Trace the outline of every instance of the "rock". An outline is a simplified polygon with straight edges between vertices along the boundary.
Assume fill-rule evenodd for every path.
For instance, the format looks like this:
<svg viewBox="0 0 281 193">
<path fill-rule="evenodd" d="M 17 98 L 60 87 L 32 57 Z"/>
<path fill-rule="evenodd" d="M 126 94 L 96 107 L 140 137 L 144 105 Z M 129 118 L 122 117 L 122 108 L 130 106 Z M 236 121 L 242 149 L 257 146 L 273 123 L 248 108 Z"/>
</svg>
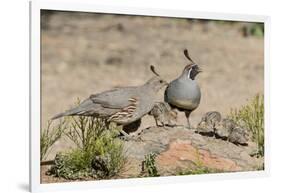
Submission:
<svg viewBox="0 0 281 193">
<path fill-rule="evenodd" d="M 229 158 L 225 158 L 225 157 L 213 154 L 208 150 L 198 148 L 192 145 L 191 141 L 187 140 L 177 140 L 172 142 L 167 150 L 159 155 L 158 159 L 158 163 L 161 167 L 164 173 L 173 174 L 173 172 L 178 170 L 179 167 L 182 167 L 183 169 L 199 165 L 220 171 L 240 171 L 243 169 L 236 162 Z"/>
<path fill-rule="evenodd" d="M 154 153 L 157 154 L 156 161 L 158 172 L 161 176 L 173 175 L 177 175 L 179 171 L 182 171 L 187 169 L 191 169 L 199 165 L 205 167 L 218 171 L 225 172 L 248 171 L 255 170 L 261 166 L 263 162 L 263 158 L 256 158 L 249 155 L 256 147 L 251 143 L 247 146 L 236 145 L 230 142 L 216 138 L 207 137 L 194 132 L 194 130 L 189 130 L 184 127 L 178 126 L 173 128 L 155 127 L 151 127 L 143 131 L 137 140 L 133 140 L 124 142 L 125 152 L 128 157 L 128 163 L 125 170 L 127 171 L 122 174 L 123 177 L 138 176 L 141 172 L 141 166 L 146 154 Z"/>
</svg>

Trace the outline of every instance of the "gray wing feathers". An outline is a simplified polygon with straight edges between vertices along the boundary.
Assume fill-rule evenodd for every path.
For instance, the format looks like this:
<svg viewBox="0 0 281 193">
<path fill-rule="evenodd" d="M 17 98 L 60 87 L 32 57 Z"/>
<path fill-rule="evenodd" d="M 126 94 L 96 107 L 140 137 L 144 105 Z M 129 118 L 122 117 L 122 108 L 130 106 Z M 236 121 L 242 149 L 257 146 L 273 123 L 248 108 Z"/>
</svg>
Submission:
<svg viewBox="0 0 281 193">
<path fill-rule="evenodd" d="M 132 103 L 128 100 L 131 98 L 134 98 L 134 95 L 136 95 L 136 93 L 133 87 L 125 87 L 127 88 L 122 88 L 116 89 L 98 94 L 99 95 L 94 95 L 90 96 L 90 98 L 93 102 L 94 103 L 99 104 L 103 107 L 105 108 L 116 109 L 121 109 L 131 104 Z"/>
<path fill-rule="evenodd" d="M 64 116 L 81 115 L 89 115 L 98 114 L 101 116 L 108 116 L 115 113 L 119 110 L 130 105 L 131 103 L 130 99 L 135 97 L 133 97 L 132 93 L 133 93 L 137 94 L 133 91 L 135 89 L 131 87 L 132 88 L 121 88 L 108 91 L 98 94 L 92 95 L 87 99 L 81 103 L 78 107 L 71 109 L 63 113 L 58 114 L 52 118 L 53 120 Z"/>
</svg>

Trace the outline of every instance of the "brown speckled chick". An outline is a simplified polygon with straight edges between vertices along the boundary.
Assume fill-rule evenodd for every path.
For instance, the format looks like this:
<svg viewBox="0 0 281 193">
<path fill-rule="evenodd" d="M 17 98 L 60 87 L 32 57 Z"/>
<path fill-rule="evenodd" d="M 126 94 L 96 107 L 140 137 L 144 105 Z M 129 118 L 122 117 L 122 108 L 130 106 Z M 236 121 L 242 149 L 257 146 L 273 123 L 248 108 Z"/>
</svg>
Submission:
<svg viewBox="0 0 281 193">
<path fill-rule="evenodd" d="M 153 116 L 155 120 L 157 126 L 162 126 L 162 127 L 167 125 L 168 126 L 174 126 L 176 121 L 177 121 L 177 112 L 174 110 L 172 110 L 169 104 L 165 102 L 156 102 L 154 106 L 150 113 L 149 114 Z M 160 125 L 159 123 L 160 121 Z"/>
<path fill-rule="evenodd" d="M 198 133 L 212 135 L 212 137 L 215 133 L 215 131 L 216 127 L 221 120 L 221 114 L 219 112 L 215 111 L 212 111 L 205 113 L 197 127 L 197 131 Z"/>
</svg>

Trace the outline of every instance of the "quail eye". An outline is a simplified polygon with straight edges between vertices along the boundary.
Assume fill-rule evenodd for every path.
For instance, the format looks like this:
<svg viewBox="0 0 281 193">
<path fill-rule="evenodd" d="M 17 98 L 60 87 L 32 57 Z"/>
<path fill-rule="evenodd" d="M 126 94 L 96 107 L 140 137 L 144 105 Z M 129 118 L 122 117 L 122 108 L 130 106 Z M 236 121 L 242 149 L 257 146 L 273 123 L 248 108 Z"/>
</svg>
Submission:
<svg viewBox="0 0 281 193">
<path fill-rule="evenodd" d="M 163 83 L 163 80 L 160 80 L 160 83 Z"/>
</svg>

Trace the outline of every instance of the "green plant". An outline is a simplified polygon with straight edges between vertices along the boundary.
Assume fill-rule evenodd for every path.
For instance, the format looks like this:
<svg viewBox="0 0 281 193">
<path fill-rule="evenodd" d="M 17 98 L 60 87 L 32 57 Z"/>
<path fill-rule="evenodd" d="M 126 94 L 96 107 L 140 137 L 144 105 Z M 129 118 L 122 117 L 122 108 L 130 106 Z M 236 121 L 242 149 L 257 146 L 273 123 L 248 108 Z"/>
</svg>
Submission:
<svg viewBox="0 0 281 193">
<path fill-rule="evenodd" d="M 264 35 L 264 24 L 262 23 L 249 23 L 245 25 L 242 28 L 244 36 L 252 36 L 263 37 Z"/>
<path fill-rule="evenodd" d="M 151 153 L 146 155 L 145 154 L 145 158 L 143 162 L 142 163 L 142 172 L 147 175 L 146 176 L 150 177 L 154 177 L 161 176 L 158 173 L 157 167 L 156 167 L 155 163 L 155 159 L 157 155 L 155 153 Z"/>
<path fill-rule="evenodd" d="M 194 164 L 195 164 L 195 167 L 194 167 L 190 169 L 182 170 L 177 173 L 177 175 L 192 175 L 201 174 L 216 173 L 220 172 L 219 170 L 215 169 L 209 168 L 203 165 L 203 162 L 201 158 L 200 159 L 200 154 L 198 148 L 196 151 L 196 160 Z"/>
<path fill-rule="evenodd" d="M 262 23 L 255 23 L 251 25 L 250 30 L 251 35 L 261 37 L 263 37 L 264 33 L 264 24 Z"/>
<path fill-rule="evenodd" d="M 61 138 L 63 133 L 66 128 L 65 121 L 63 121 L 59 122 L 59 124 L 55 126 L 52 125 L 52 121 L 48 121 L 46 129 L 41 130 L 40 137 L 40 159 L 41 161 L 47 157 L 49 151 L 53 144 Z"/>
<path fill-rule="evenodd" d="M 93 141 L 97 140 L 97 138 L 101 136 L 104 131 L 106 127 L 105 125 L 105 121 L 101 119 L 90 117 L 80 116 L 78 117 L 68 117 L 68 121 L 67 122 L 69 126 L 68 125 L 68 130 L 65 131 L 65 135 L 78 147 L 76 148 L 82 149 L 86 151 L 90 148 L 93 142 Z"/>
<path fill-rule="evenodd" d="M 258 150 L 258 154 L 262 156 L 264 155 L 264 96 L 262 95 L 257 94 L 249 103 L 243 106 L 239 109 L 232 109 L 229 116 L 232 119 L 239 125 L 248 129 L 252 134 L 252 139 L 257 145 Z"/>
<path fill-rule="evenodd" d="M 69 117 L 66 122 L 68 129 L 64 133 L 76 146 L 76 148 L 68 152 L 61 154 L 57 154 L 54 164 L 47 174 L 72 180 L 79 179 L 83 179 L 89 177 L 95 177 L 101 179 L 109 178 L 118 174 L 121 170 L 126 162 L 126 158 L 123 151 L 123 145 L 122 141 L 115 137 L 120 133 L 120 128 L 112 125 L 108 126 L 105 119 L 90 117 L 84 117 Z"/>
<path fill-rule="evenodd" d="M 63 154 L 64 153 L 58 153 L 55 158 L 54 161 L 54 165 L 47 171 L 47 175 L 52 175 L 56 177 L 61 177 L 70 180 L 83 179 L 90 176 L 91 172 L 89 167 L 85 167 L 86 160 L 82 159 L 85 158 L 83 154 L 80 154 L 83 152 L 75 151 L 71 151 L 71 152 Z"/>
<path fill-rule="evenodd" d="M 202 166 L 199 166 L 195 167 L 196 168 L 180 171 L 176 174 L 178 175 L 190 175 L 203 174 L 214 173 L 218 173 L 219 171 L 217 170 Z"/>
</svg>

